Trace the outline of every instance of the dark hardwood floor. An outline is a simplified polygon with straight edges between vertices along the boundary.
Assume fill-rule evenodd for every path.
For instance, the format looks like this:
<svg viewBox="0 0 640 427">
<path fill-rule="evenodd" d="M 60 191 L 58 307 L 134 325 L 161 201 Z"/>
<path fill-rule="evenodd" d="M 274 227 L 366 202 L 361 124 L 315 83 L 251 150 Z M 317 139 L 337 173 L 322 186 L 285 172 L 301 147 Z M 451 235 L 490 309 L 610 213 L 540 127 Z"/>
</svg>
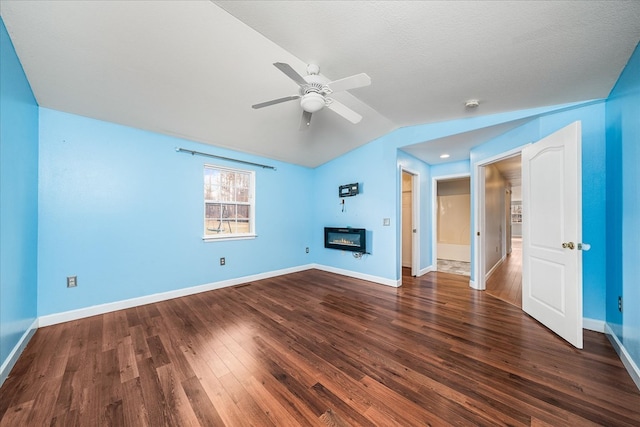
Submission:
<svg viewBox="0 0 640 427">
<path fill-rule="evenodd" d="M 302 272 L 111 313 L 38 329 L 0 391 L 0 426 L 102 426 L 198 426 L 392 425 L 403 426 L 445 425 L 626 426 L 640 425 L 640 394 L 604 335 L 585 330 L 584 351 L 572 348 L 514 306 L 468 287 L 468 277 L 432 272 L 420 278 L 405 277 L 403 287 L 396 289 L 316 270 Z"/>
<path fill-rule="evenodd" d="M 512 238 L 512 251 L 498 268 L 494 272 L 486 282 L 486 292 L 495 297 L 521 308 L 522 306 L 522 238 Z"/>
</svg>

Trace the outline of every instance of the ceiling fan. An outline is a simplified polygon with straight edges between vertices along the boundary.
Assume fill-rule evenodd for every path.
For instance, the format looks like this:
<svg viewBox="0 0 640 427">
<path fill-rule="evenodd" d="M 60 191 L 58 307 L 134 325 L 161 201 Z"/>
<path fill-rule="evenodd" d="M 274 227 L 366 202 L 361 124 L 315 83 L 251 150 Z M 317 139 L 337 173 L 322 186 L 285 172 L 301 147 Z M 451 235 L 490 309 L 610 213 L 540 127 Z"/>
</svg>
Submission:
<svg viewBox="0 0 640 427">
<path fill-rule="evenodd" d="M 293 100 L 300 99 L 300 104 L 303 111 L 301 129 L 307 128 L 310 124 L 312 114 L 326 107 L 355 124 L 361 121 L 362 116 L 336 100 L 328 96 L 333 93 L 371 85 L 371 79 L 367 74 L 363 73 L 322 84 L 322 80 L 319 74 L 319 66 L 315 64 L 308 65 L 307 69 L 308 75 L 303 77 L 294 70 L 289 64 L 277 62 L 272 64 L 299 85 L 299 94 L 276 99 L 253 105 L 252 108 L 257 109 Z"/>
</svg>

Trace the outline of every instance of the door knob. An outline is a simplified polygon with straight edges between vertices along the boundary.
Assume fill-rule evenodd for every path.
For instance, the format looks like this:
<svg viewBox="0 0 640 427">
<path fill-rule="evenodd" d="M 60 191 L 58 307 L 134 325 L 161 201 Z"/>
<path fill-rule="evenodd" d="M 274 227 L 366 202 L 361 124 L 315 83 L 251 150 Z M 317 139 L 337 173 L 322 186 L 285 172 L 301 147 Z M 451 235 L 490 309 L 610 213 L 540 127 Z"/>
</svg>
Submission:
<svg viewBox="0 0 640 427">
<path fill-rule="evenodd" d="M 570 242 L 566 243 L 562 243 L 562 247 L 565 248 L 570 248 L 568 249 L 573 250 L 575 248 L 575 244 L 573 242 Z"/>
</svg>

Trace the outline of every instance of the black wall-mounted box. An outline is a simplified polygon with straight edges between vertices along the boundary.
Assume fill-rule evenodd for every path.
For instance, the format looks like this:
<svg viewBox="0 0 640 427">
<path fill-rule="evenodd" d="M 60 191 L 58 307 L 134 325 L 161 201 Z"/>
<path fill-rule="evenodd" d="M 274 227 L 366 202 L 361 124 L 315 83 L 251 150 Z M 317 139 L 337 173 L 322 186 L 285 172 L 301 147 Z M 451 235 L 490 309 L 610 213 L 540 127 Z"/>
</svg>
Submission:
<svg viewBox="0 0 640 427">
<path fill-rule="evenodd" d="M 359 194 L 359 185 L 358 183 L 355 183 L 351 184 L 343 185 L 339 186 L 339 197 L 347 197 L 354 196 L 358 194 Z"/>
<path fill-rule="evenodd" d="M 366 253 L 366 229 L 360 228 L 356 228 L 324 227 L 324 244 L 325 248 L 336 249 L 362 253 Z"/>
</svg>

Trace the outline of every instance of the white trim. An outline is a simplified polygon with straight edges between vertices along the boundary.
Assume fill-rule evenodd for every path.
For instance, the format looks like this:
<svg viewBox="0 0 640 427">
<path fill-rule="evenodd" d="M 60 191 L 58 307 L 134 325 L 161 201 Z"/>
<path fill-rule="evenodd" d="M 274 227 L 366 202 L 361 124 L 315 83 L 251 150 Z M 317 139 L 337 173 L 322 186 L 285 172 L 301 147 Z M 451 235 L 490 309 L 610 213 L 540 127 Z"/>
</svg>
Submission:
<svg viewBox="0 0 640 427">
<path fill-rule="evenodd" d="M 473 210 L 475 214 L 471 241 L 473 257 L 472 264 L 475 268 L 473 269 L 475 274 L 471 281 L 474 285 L 469 284 L 473 289 L 482 290 L 486 290 L 485 261 L 484 240 L 485 226 L 485 222 L 484 218 L 485 214 L 485 165 L 474 164 L 475 173 Z"/>
<path fill-rule="evenodd" d="M 258 234 L 244 234 L 234 235 L 224 234 L 226 235 L 212 236 L 203 236 L 202 239 L 205 242 L 221 241 L 240 240 L 246 240 L 258 238 Z"/>
<path fill-rule="evenodd" d="M 469 287 L 476 290 L 485 290 L 483 289 L 479 289 L 477 286 L 475 281 L 474 280 L 470 280 L 469 283 Z"/>
<path fill-rule="evenodd" d="M 92 316 L 143 305 L 167 300 L 208 291 L 274 277 L 306 270 L 313 268 L 310 264 L 300 266 L 231 279 L 164 292 L 108 303 L 83 308 L 74 310 L 42 316 L 39 319 L 39 326 L 47 326 Z"/>
<path fill-rule="evenodd" d="M 421 179 L 419 173 L 412 173 L 412 227 L 417 231 L 412 233 L 412 272 L 418 277 L 421 264 L 421 237 L 422 233 L 420 217 L 421 219 L 421 198 L 420 183 Z"/>
<path fill-rule="evenodd" d="M 253 239 L 257 237 L 255 220 L 256 202 L 256 171 L 252 170 L 223 166 L 209 163 L 205 163 L 203 171 L 203 191 L 206 187 L 205 180 L 207 169 L 214 170 L 221 170 L 230 173 L 237 173 L 248 174 L 250 179 L 248 191 L 248 202 L 228 201 L 229 204 L 242 205 L 249 206 L 249 232 L 241 234 L 232 234 L 234 233 L 223 234 L 219 237 L 216 235 L 206 235 L 207 228 L 206 211 L 207 203 L 225 203 L 226 201 L 220 200 L 206 199 L 203 192 L 203 209 L 202 214 L 204 235 L 203 240 L 208 242 L 215 240 L 236 240 Z M 220 221 L 219 226 L 223 225 Z"/>
<path fill-rule="evenodd" d="M 123 300 L 42 316 L 38 319 L 40 327 L 48 326 L 110 312 L 139 306 L 185 296 L 255 281 L 317 268 L 317 269 L 360 279 L 393 287 L 401 287 L 401 280 L 394 280 L 332 267 L 315 264 L 308 264 L 300 266 L 226 280 L 185 288 Z"/>
<path fill-rule="evenodd" d="M 39 320 L 37 317 L 23 334 L 5 360 L 0 367 L 0 387 L 9 375 L 16 362 L 32 337 L 35 333 L 39 326 Z"/>
<path fill-rule="evenodd" d="M 606 325 L 604 321 L 595 319 L 587 318 L 583 318 L 583 329 L 584 329 L 601 333 L 605 333 L 605 325 Z"/>
<path fill-rule="evenodd" d="M 619 340 L 617 336 L 608 324 L 605 324 L 605 333 L 615 350 L 629 374 L 636 385 L 640 390 L 640 370 L 627 351 L 623 344 Z"/>
<path fill-rule="evenodd" d="M 423 269 L 419 270 L 417 277 L 423 276 L 424 275 L 430 272 L 435 271 L 436 271 L 436 268 L 432 265 L 429 266 Z"/>
<path fill-rule="evenodd" d="M 486 273 L 485 280 L 486 281 L 493 275 L 498 268 L 502 265 L 506 258 L 506 255 L 505 255 Z"/>
<path fill-rule="evenodd" d="M 419 172 L 404 167 L 400 164 L 400 188 L 399 192 L 400 196 L 399 201 L 400 209 L 399 240 L 400 264 L 402 267 L 402 226 L 403 215 L 402 208 L 402 201 L 403 173 L 405 172 L 411 175 L 412 199 L 411 215 L 412 225 L 412 229 L 418 230 L 415 234 L 412 230 L 411 237 L 411 246 L 412 250 L 411 267 L 411 274 L 417 276 L 420 269 L 421 232 L 420 218 L 421 214 L 420 193 L 420 176 Z"/>
<path fill-rule="evenodd" d="M 484 262 L 485 258 L 484 243 L 485 223 L 484 219 L 485 209 L 485 167 L 500 160 L 512 157 L 522 152 L 523 148 L 532 143 L 528 143 L 495 155 L 475 163 L 471 166 L 471 170 L 475 172 L 475 180 L 473 190 L 475 190 L 473 207 L 474 217 L 474 226 L 472 243 L 474 256 L 473 260 L 476 286 L 471 286 L 475 289 L 486 290 L 486 279 L 488 276 L 484 274 L 485 268 Z"/>
<path fill-rule="evenodd" d="M 372 282 L 392 287 L 400 287 L 402 283 L 401 279 L 395 280 L 366 274 L 343 269 L 319 264 L 314 264 L 312 268 L 315 268 L 320 270 L 355 278 Z"/>
<path fill-rule="evenodd" d="M 437 186 L 439 181 L 444 181 L 452 179 L 465 178 L 469 178 L 471 184 L 471 174 L 469 173 L 452 174 L 432 177 L 431 189 L 431 206 L 432 210 L 431 231 L 432 259 L 432 264 L 437 265 L 438 248 L 437 235 L 438 220 L 437 201 Z M 471 197 L 472 188 L 470 184 L 469 192 Z M 471 254 L 471 241 L 469 247 L 469 254 Z"/>
</svg>

